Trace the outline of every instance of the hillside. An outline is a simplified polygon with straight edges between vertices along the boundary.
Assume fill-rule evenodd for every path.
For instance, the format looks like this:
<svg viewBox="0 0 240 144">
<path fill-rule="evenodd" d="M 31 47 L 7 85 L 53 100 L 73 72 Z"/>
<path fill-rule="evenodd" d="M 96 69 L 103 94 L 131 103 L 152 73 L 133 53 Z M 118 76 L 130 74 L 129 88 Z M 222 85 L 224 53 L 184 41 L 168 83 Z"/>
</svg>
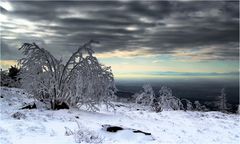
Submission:
<svg viewBox="0 0 240 144">
<path fill-rule="evenodd" d="M 108 110 L 104 107 L 101 107 L 99 112 L 89 112 L 84 110 L 70 109 L 56 110 L 58 111 L 47 110 L 43 107 L 38 109 L 28 109 L 18 110 L 22 107 L 27 104 L 34 102 L 23 90 L 19 89 L 1 87 L 1 91 L 0 106 L 1 110 L 0 129 L 0 144 L 41 144 L 45 143 L 58 144 L 74 144 L 78 142 L 86 143 L 90 142 L 95 143 L 117 144 L 136 143 L 148 144 L 171 143 L 230 143 L 237 144 L 240 140 L 240 130 L 239 115 L 233 114 L 226 114 L 218 112 L 165 111 L 159 113 L 155 113 L 133 104 L 115 103 L 116 111 L 112 110 Z M 105 124 L 124 127 L 126 129 L 115 132 L 108 132 L 101 127 Z M 151 133 L 151 135 L 146 135 L 142 133 L 134 133 L 131 129 L 139 130 L 144 132 Z M 12 115 L 17 112 L 19 112 L 17 118 Z M 37 104 L 37 108 L 42 105 Z"/>
</svg>

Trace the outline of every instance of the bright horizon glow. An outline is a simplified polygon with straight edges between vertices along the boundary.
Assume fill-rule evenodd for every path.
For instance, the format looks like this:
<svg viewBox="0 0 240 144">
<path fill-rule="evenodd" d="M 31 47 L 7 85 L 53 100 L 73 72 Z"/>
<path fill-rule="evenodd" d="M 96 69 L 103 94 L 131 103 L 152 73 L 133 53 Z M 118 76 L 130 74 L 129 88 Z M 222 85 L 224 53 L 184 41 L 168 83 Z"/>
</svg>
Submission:
<svg viewBox="0 0 240 144">
<path fill-rule="evenodd" d="M 141 74 L 125 74 L 127 75 L 123 74 L 124 75 L 119 74 L 121 75 L 113 75 L 115 76 L 115 80 L 154 80 L 167 79 L 165 80 L 170 79 L 218 79 L 233 80 L 237 80 L 240 78 L 237 76 L 176 76 L 178 75 L 174 76 L 168 76 L 164 75 L 166 76 L 157 75 L 157 76 Z"/>
<path fill-rule="evenodd" d="M 237 79 L 239 78 L 238 74 L 240 73 L 236 71 L 219 72 L 215 71 L 207 71 L 203 72 L 195 71 L 189 72 L 191 71 L 179 71 L 167 70 L 166 68 L 164 72 L 164 67 L 156 66 L 149 66 L 133 65 L 135 64 L 130 65 L 125 63 L 123 63 L 119 65 L 109 64 L 105 66 L 111 66 L 112 68 L 113 73 L 116 80 L 127 79 L 174 79 L 197 78 L 218 79 Z M 0 60 L 1 65 L 1 69 L 6 70 L 11 66 L 17 65 L 17 61 L 15 60 Z"/>
</svg>

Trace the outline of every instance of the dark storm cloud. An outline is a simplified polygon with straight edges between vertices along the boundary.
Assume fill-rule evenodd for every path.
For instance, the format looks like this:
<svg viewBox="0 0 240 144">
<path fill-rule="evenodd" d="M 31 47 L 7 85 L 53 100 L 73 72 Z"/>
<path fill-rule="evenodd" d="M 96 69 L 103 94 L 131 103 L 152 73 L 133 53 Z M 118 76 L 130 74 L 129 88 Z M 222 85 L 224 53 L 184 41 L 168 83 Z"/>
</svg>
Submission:
<svg viewBox="0 0 240 144">
<path fill-rule="evenodd" d="M 95 39 L 101 42 L 100 48 L 96 48 L 96 52 L 107 52 L 117 50 L 128 50 L 132 51 L 138 49 L 146 48 L 153 54 L 175 54 L 181 50 L 188 51 L 198 51 L 205 57 L 209 59 L 218 59 L 222 60 L 233 59 L 238 59 L 239 51 L 238 52 L 239 28 L 239 2 L 226 2 L 222 1 L 206 2 L 207 1 L 198 2 L 153 1 L 149 2 L 145 1 L 116 2 L 112 1 L 97 2 L 95 1 L 86 2 L 75 1 L 69 2 L 65 1 L 55 2 L 40 1 L 36 2 L 13 2 L 10 3 L 13 7 L 13 11 L 6 12 L 2 7 L 1 10 L 11 20 L 3 21 L 3 36 L 1 40 L 14 43 L 35 40 L 39 40 L 46 44 L 50 51 L 54 51 L 55 54 L 62 55 L 70 53 L 77 46 L 90 39 Z M 16 21 L 19 19 L 24 19 L 33 23 L 35 28 L 20 26 L 26 24 Z M 15 31 L 17 27 L 22 27 L 26 31 Z M 17 38 L 15 39 L 8 39 L 8 35 Z M 202 50 L 207 48 L 207 51 Z M 5 51 L 3 54 L 9 52 Z"/>
<path fill-rule="evenodd" d="M 14 46 L 9 45 L 4 42 L 2 42 L 1 45 L 1 59 L 4 60 L 13 60 L 19 58 L 18 56 L 19 54 L 17 50 Z"/>
</svg>

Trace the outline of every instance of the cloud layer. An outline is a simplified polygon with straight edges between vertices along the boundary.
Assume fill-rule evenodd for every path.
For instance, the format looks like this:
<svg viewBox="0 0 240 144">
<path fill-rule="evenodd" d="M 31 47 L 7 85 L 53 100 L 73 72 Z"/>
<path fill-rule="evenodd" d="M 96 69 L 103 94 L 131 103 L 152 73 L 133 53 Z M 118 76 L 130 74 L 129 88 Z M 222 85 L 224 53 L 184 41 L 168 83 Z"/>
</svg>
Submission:
<svg viewBox="0 0 240 144">
<path fill-rule="evenodd" d="M 208 2 L 206 1 L 198 2 L 155 1 L 148 2 L 146 1 L 106 1 L 102 2 L 90 1 L 75 1 L 69 2 L 65 1 L 55 2 L 39 1 L 23 2 L 9 1 L 9 6 L 1 5 L 2 37 L 2 43 L 1 45 L 2 55 L 1 59 L 14 59 L 19 57 L 16 47 L 21 45 L 22 42 L 29 42 L 36 41 L 47 48 L 56 55 L 64 57 L 73 51 L 73 49 L 90 39 L 100 40 L 101 44 L 95 48 L 99 56 L 109 57 L 105 54 L 117 56 L 119 51 L 120 56 L 124 56 L 124 52 L 130 56 L 160 55 L 167 54 L 176 57 L 185 58 L 195 60 L 237 60 L 239 55 L 239 2 L 232 2 L 218 1 Z"/>
</svg>

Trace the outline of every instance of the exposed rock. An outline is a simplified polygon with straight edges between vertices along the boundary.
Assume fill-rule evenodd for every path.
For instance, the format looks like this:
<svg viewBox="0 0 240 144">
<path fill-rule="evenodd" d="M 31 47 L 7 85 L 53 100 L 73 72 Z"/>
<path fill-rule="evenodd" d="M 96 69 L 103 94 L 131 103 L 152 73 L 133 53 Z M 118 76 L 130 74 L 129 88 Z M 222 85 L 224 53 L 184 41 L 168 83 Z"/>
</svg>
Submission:
<svg viewBox="0 0 240 144">
<path fill-rule="evenodd" d="M 36 109 L 37 108 L 35 103 L 32 105 L 30 104 L 19 109 Z"/>
<path fill-rule="evenodd" d="M 20 112 L 18 112 L 14 113 L 11 117 L 15 118 L 16 119 L 20 119 L 18 120 L 22 119 L 25 119 L 26 117 L 26 115 Z"/>
<path fill-rule="evenodd" d="M 57 103 L 55 104 L 55 108 L 53 109 L 57 110 L 64 109 L 69 109 L 69 106 L 64 102 L 60 102 L 62 103 Z"/>
<path fill-rule="evenodd" d="M 151 133 L 144 132 L 140 130 L 133 130 L 134 133 L 142 133 L 146 135 L 151 135 Z"/>
<path fill-rule="evenodd" d="M 105 124 L 107 125 L 102 125 L 103 129 L 104 130 L 110 132 L 116 132 L 122 130 L 130 130 L 134 133 L 141 133 L 145 135 L 151 135 L 151 133 L 144 132 L 140 130 L 133 129 L 129 128 L 124 128 L 119 126 L 115 126 L 109 125 Z"/>
<path fill-rule="evenodd" d="M 116 132 L 120 130 L 124 130 L 123 129 L 122 127 L 114 126 L 110 126 L 106 128 L 106 131 L 111 132 Z"/>
</svg>

